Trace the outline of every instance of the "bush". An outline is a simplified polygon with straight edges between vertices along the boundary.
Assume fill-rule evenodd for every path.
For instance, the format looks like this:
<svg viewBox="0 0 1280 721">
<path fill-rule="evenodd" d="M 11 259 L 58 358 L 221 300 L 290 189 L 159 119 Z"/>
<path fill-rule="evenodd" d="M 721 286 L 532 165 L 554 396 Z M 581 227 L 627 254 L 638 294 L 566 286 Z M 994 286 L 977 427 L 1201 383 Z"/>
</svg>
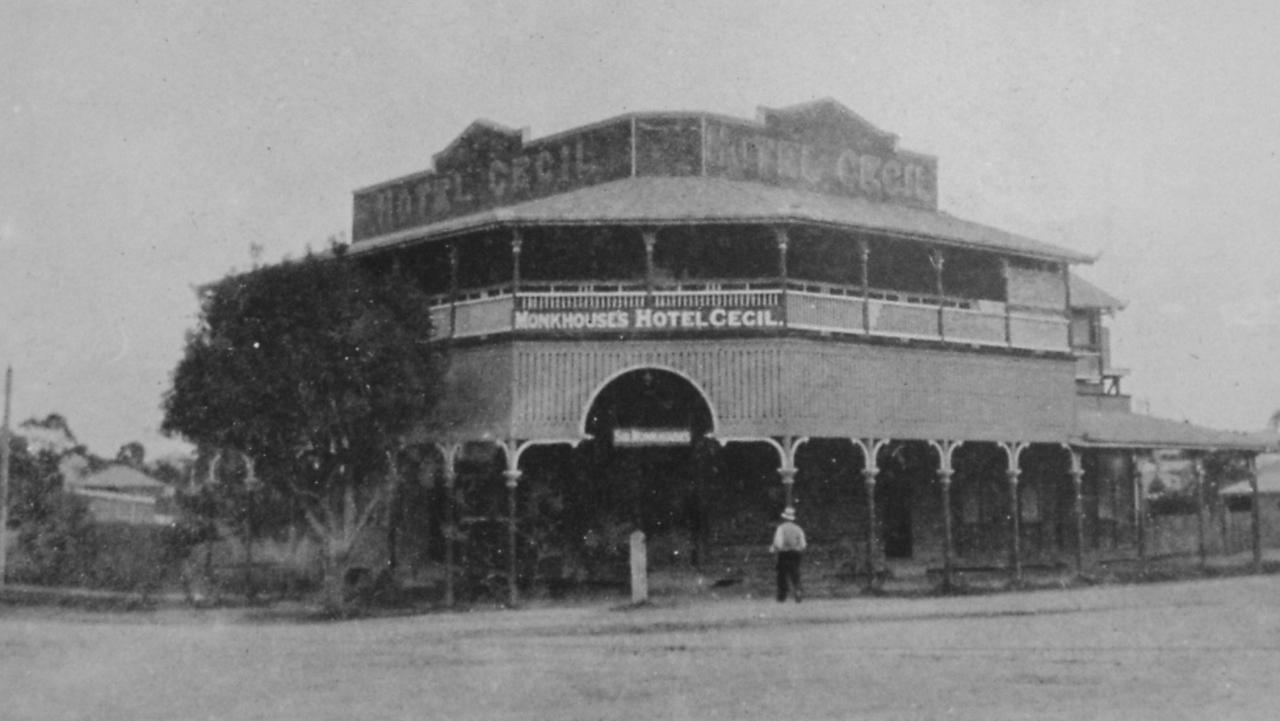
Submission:
<svg viewBox="0 0 1280 721">
<path fill-rule="evenodd" d="M 40 498 L 38 514 L 33 513 L 18 526 L 18 541 L 14 550 L 12 577 L 16 582 L 40 585 L 80 585 L 94 564 L 97 548 L 93 527 L 84 499 L 61 492 L 52 492 Z"/>
<path fill-rule="evenodd" d="M 180 578 L 182 566 L 186 553 L 176 528 L 157 526 L 137 526 L 113 523 L 104 523 L 93 526 L 93 534 L 97 547 L 97 553 L 84 584 L 92 588 L 149 593 L 176 585 Z"/>
</svg>

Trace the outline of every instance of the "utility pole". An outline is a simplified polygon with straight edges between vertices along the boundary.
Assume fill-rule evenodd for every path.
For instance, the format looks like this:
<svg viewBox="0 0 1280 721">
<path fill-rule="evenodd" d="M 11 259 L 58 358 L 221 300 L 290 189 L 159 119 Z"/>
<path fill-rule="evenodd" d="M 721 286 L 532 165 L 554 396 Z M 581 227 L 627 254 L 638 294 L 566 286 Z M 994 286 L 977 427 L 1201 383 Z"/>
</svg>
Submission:
<svg viewBox="0 0 1280 721">
<path fill-rule="evenodd" d="M 12 366 L 6 368 L 4 396 L 3 422 L 0 426 L 0 587 L 5 585 L 7 566 L 7 549 L 10 466 L 10 401 L 12 390 Z"/>
</svg>

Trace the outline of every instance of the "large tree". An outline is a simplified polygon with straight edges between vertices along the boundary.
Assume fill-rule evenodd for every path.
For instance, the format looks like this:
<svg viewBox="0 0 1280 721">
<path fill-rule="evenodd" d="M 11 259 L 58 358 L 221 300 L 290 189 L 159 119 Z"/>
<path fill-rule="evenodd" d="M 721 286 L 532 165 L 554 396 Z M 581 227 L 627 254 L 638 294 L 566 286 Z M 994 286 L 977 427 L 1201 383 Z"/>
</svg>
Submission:
<svg viewBox="0 0 1280 721">
<path fill-rule="evenodd" d="M 202 290 L 199 324 L 188 336 L 185 354 L 173 374 L 172 387 L 165 397 L 163 429 L 201 445 L 238 452 L 250 460 L 258 480 L 292 501 L 325 546 L 327 600 L 340 603 L 343 578 L 354 542 L 390 496 L 396 473 L 394 461 L 407 435 L 437 400 L 442 362 L 436 346 L 427 343 L 431 332 L 428 299 L 412 280 L 394 271 L 374 272 L 340 252 L 231 275 Z"/>
</svg>

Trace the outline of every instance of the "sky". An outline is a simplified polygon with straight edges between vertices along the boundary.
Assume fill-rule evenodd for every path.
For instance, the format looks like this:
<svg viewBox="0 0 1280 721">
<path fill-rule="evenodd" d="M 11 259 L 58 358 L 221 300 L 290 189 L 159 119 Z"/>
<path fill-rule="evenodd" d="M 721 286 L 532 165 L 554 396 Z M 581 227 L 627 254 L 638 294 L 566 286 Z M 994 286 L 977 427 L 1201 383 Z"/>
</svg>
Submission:
<svg viewBox="0 0 1280 721">
<path fill-rule="evenodd" d="M 1269 2 L 972 1 L 966 2 L 568 2 L 193 2 L 174 0 L 117 3 L 8 0 L 0 4 L 0 268 L 0 364 L 14 367 L 13 422 L 57 412 L 97 455 L 113 455 L 125 442 L 141 441 L 152 456 L 184 447 L 160 434 L 161 400 L 198 311 L 193 287 L 252 264 L 299 256 L 349 234 L 352 190 L 430 167 L 430 158 L 478 117 L 525 129 L 535 138 L 630 111 L 697 110 L 753 118 L 759 106 L 778 107 L 830 96 L 900 139 L 900 147 L 939 157 L 940 208 L 954 215 L 1099 256 L 1079 273 L 1129 303 L 1112 321 L 1115 363 L 1132 371 L 1123 383 L 1140 411 L 1220 428 L 1258 430 L 1280 404 L 1280 49 L 1280 4 Z"/>
</svg>

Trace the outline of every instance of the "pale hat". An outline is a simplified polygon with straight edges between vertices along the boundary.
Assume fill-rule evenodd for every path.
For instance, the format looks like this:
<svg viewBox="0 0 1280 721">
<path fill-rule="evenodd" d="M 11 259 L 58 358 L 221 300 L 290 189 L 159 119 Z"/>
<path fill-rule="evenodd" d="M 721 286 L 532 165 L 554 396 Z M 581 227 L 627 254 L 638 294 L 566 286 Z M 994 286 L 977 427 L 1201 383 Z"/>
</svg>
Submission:
<svg viewBox="0 0 1280 721">
<path fill-rule="evenodd" d="M 786 521 L 794 521 L 796 518 L 796 513 L 795 509 L 791 507 L 787 507 L 781 514 L 781 518 Z"/>
</svg>

